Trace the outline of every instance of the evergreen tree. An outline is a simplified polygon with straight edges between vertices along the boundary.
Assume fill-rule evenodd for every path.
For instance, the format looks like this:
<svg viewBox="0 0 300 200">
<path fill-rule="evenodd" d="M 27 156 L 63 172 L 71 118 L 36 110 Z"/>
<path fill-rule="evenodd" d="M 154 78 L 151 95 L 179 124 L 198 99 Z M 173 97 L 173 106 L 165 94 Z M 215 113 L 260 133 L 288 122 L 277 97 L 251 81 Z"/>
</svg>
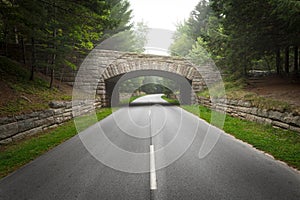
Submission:
<svg viewBox="0 0 300 200">
<path fill-rule="evenodd" d="M 24 0 L 20 1 L 12 0 L 2 0 L 0 3 L 0 40 L 4 45 L 5 53 L 8 57 L 7 45 L 13 43 L 21 45 L 23 49 L 24 64 L 29 59 L 31 66 L 31 75 L 30 79 L 33 80 L 36 67 L 42 67 L 51 71 L 51 77 L 50 88 L 52 86 L 55 71 L 66 65 L 76 68 L 73 61 L 78 54 L 84 54 L 91 50 L 96 45 L 103 41 L 108 30 L 112 30 L 111 34 L 132 28 L 130 24 L 131 14 L 130 5 L 128 1 L 124 0 L 89 0 L 85 1 L 47 0 Z M 25 47 L 30 44 L 31 57 L 26 59 Z"/>
</svg>

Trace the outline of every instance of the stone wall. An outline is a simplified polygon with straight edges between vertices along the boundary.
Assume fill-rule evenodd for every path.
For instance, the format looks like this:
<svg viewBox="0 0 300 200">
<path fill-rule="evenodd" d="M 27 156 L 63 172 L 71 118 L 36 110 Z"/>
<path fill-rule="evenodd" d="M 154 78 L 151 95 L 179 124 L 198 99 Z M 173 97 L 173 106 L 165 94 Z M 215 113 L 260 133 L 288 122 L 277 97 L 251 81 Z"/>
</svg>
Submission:
<svg viewBox="0 0 300 200">
<path fill-rule="evenodd" d="M 25 138 L 26 136 L 30 136 L 41 132 L 48 129 L 57 127 L 59 125 L 73 118 L 72 109 L 72 101 L 68 102 L 52 102 L 49 104 L 50 108 L 46 110 L 33 112 L 28 114 L 24 114 L 16 116 L 12 116 L 4 117 L 0 118 L 0 144 L 7 144 L 11 142 Z M 80 115 L 91 111 L 91 106 L 79 105 L 76 111 Z M 101 107 L 100 103 L 93 104 L 93 108 L 97 107 Z"/>
<path fill-rule="evenodd" d="M 61 124 L 73 118 L 72 109 L 72 102 L 53 102 L 49 104 L 50 109 L 16 116 L 4 117 L 0 118 L 0 144 L 7 144 L 14 141 L 22 139 L 27 136 L 33 135 L 45 130 L 56 127 Z M 292 130 L 300 133 L 300 116 L 294 113 L 285 112 L 281 112 L 277 110 L 269 110 L 257 108 L 252 106 L 251 102 L 238 100 L 227 100 L 227 106 L 226 113 L 232 116 L 264 124 L 269 124 L 275 127 Z M 81 115 L 90 111 L 96 107 L 101 107 L 101 105 L 98 101 L 91 106 L 78 105 L 77 115 Z M 199 103 L 207 107 L 212 108 L 211 100 L 199 96 Z M 225 107 L 225 100 L 220 100 L 214 109 L 224 111 Z"/>
<path fill-rule="evenodd" d="M 273 126 L 273 127 L 292 130 L 300 133 L 300 115 L 295 113 L 286 112 L 282 112 L 277 110 L 270 110 L 258 108 L 253 106 L 250 101 L 234 100 L 230 99 L 224 100 L 218 100 L 218 103 L 212 108 L 212 104 L 209 98 L 199 97 L 199 102 L 200 104 L 210 108 L 221 111 L 225 111 L 226 103 L 227 102 L 227 106 L 226 113 L 232 116 L 251 121 L 257 122 L 263 124 L 268 124 Z"/>
</svg>

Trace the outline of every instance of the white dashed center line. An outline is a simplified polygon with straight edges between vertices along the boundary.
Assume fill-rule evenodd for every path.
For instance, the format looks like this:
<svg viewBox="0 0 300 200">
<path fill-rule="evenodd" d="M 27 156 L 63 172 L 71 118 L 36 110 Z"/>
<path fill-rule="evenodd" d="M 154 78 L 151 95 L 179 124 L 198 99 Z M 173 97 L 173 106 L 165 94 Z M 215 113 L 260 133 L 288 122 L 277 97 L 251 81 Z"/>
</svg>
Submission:
<svg viewBox="0 0 300 200">
<path fill-rule="evenodd" d="M 156 190 L 157 188 L 156 172 L 155 165 L 155 158 L 154 149 L 154 145 L 150 145 L 150 189 L 152 190 Z"/>
</svg>

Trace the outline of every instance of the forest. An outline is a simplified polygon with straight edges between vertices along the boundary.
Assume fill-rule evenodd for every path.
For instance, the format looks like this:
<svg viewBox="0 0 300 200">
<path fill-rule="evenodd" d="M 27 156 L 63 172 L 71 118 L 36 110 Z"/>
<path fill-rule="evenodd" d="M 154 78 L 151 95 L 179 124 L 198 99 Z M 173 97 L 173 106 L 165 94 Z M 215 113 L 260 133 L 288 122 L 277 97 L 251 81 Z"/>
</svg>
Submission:
<svg viewBox="0 0 300 200">
<path fill-rule="evenodd" d="M 200 0 L 188 19 L 178 24 L 174 37 L 174 41 L 170 48 L 172 55 L 188 57 L 199 65 L 211 58 L 224 73 L 232 74 L 236 77 L 245 77 L 254 70 L 260 70 L 289 77 L 299 73 L 300 13 L 300 0 L 268 0 L 264 1 L 258 0 Z M 132 12 L 129 1 L 125 0 L 91 0 L 83 1 L 69 0 L 0 0 L 0 54 L 23 63 L 31 69 L 30 80 L 34 80 L 34 71 L 42 71 L 51 77 L 50 88 L 52 88 L 55 72 L 64 66 L 75 69 L 90 50 L 106 39 L 117 35 L 117 44 L 111 43 L 109 49 L 142 52 L 146 43 L 147 26 L 142 22 L 135 24 L 131 24 Z"/>
<path fill-rule="evenodd" d="M 288 77 L 292 74 L 299 74 L 299 68 L 300 20 L 300 1 L 296 0 L 268 0 L 264 1 L 258 0 L 209 0 L 211 1 L 201 0 L 192 12 L 187 20 L 177 25 L 177 29 L 174 38 L 174 42 L 170 48 L 173 55 L 182 56 L 189 58 L 200 64 L 206 62 L 208 58 L 212 58 L 218 67 L 228 74 L 232 74 L 236 77 L 246 77 L 253 70 L 262 70 Z"/>
<path fill-rule="evenodd" d="M 112 48 L 120 50 L 125 49 L 128 51 L 142 52 L 145 40 L 145 32 L 147 28 L 143 22 L 139 22 L 136 26 L 130 22 L 132 15 L 130 4 L 127 0 L 89 0 L 83 1 L 69 0 L 0 0 L 0 54 L 23 63 L 26 66 L 30 67 L 31 71 L 30 81 L 34 79 L 34 75 L 36 71 L 41 71 L 50 76 L 51 76 L 50 88 L 52 88 L 55 71 L 65 66 L 75 69 L 82 60 L 87 54 L 91 50 L 97 45 L 106 39 L 117 34 L 119 38 L 127 38 L 122 40 L 122 44 L 118 44 Z M 140 31 L 134 31 L 135 29 Z"/>
</svg>

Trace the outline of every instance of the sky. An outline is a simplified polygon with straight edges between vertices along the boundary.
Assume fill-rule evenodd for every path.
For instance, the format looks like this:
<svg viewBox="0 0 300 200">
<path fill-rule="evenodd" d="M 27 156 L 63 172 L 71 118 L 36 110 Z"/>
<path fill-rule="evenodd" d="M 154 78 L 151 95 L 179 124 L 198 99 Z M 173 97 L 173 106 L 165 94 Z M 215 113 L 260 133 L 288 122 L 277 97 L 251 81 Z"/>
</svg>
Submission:
<svg viewBox="0 0 300 200">
<path fill-rule="evenodd" d="M 166 51 L 169 47 L 172 42 L 172 36 L 176 28 L 176 24 L 182 22 L 189 17 L 190 14 L 200 0 L 129 0 L 131 7 L 133 11 L 133 17 L 132 21 L 136 23 L 142 21 L 146 23 L 150 29 L 148 36 L 148 42 L 145 53 L 153 54 L 166 55 L 170 54 Z"/>
<path fill-rule="evenodd" d="M 183 20 L 188 18 L 190 13 L 195 7 L 200 0 L 129 0 L 131 7 L 133 11 L 133 21 L 136 22 L 144 21 L 150 28 L 154 28 L 165 29 L 175 31 L 176 29 L 176 24 L 183 21 Z"/>
</svg>

